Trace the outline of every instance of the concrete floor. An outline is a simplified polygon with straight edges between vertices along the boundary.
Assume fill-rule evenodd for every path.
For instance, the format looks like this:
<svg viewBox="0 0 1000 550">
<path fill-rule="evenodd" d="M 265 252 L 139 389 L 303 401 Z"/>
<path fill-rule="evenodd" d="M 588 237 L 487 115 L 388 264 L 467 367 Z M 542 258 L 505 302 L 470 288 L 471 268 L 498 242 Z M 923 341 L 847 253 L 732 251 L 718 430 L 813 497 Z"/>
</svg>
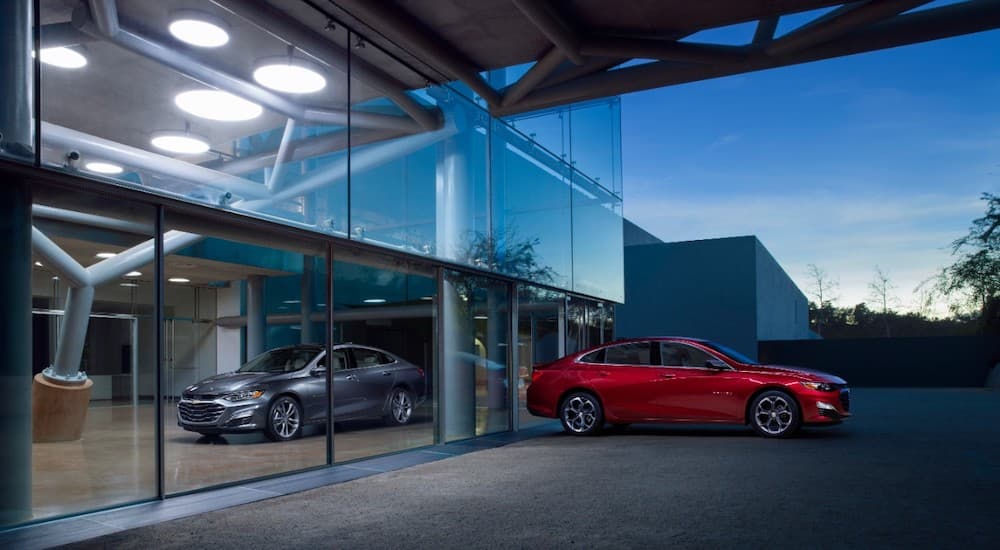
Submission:
<svg viewBox="0 0 1000 550">
<path fill-rule="evenodd" d="M 791 440 L 764 440 L 739 427 L 638 426 L 592 439 L 557 434 L 326 487 L 100 537 L 74 546 L 79 548 L 310 547 L 377 548 L 506 547 L 758 547 L 778 545 L 828 548 L 889 547 L 946 548 L 997 548 L 1000 533 L 1000 392 L 986 390 L 856 389 L 853 398 L 855 418 L 840 427 L 810 430 Z"/>
</svg>

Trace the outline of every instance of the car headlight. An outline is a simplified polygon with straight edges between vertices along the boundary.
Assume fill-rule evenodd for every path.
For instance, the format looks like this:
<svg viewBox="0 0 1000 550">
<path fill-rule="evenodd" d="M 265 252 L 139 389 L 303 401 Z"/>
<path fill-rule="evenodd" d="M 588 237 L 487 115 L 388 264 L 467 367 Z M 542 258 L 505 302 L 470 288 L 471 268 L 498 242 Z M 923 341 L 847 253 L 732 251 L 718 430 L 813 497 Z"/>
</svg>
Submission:
<svg viewBox="0 0 1000 550">
<path fill-rule="evenodd" d="M 831 392 L 836 390 L 836 387 L 828 383 L 818 382 L 801 382 L 801 384 L 813 390 L 824 392 Z"/>
<path fill-rule="evenodd" d="M 261 389 L 249 389 L 230 393 L 223 396 L 223 399 L 229 401 L 242 401 L 256 399 L 262 396 L 265 392 Z"/>
</svg>

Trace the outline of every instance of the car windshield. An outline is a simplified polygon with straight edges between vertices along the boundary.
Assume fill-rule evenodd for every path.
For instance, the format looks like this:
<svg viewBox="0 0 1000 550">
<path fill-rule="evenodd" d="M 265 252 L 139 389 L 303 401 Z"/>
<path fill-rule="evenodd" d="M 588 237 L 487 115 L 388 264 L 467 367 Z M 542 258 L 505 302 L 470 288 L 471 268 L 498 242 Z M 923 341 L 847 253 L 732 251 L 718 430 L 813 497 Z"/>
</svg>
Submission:
<svg viewBox="0 0 1000 550">
<path fill-rule="evenodd" d="M 257 356 L 240 367 L 237 372 L 250 373 L 248 372 L 284 373 L 300 370 L 310 363 L 318 354 L 320 350 L 312 349 L 286 348 L 271 350 Z"/>
<path fill-rule="evenodd" d="M 741 353 L 723 345 L 713 342 L 701 342 L 708 347 L 742 363 L 746 364 L 755 365 L 759 363 L 756 360 L 752 359 Z"/>
</svg>

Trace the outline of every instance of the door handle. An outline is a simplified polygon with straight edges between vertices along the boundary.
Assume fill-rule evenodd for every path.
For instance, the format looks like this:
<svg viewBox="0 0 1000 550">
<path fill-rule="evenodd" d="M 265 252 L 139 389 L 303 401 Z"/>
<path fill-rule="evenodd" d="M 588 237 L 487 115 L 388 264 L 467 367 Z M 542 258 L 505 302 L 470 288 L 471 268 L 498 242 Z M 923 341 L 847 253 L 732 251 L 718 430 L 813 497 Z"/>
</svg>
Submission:
<svg viewBox="0 0 1000 550">
<path fill-rule="evenodd" d="M 357 376 L 352 374 L 353 375 L 347 375 L 346 378 L 348 380 L 357 381 L 359 380 Z"/>
<path fill-rule="evenodd" d="M 607 371 L 599 371 L 598 374 L 599 376 L 606 377 L 610 375 L 611 374 Z"/>
<path fill-rule="evenodd" d="M 660 375 L 660 377 L 664 379 L 671 379 L 675 378 L 675 375 L 673 374 L 665 373 Z"/>
<path fill-rule="evenodd" d="M 388 376 L 392 374 L 388 371 L 381 371 L 381 374 L 384 376 Z"/>
</svg>

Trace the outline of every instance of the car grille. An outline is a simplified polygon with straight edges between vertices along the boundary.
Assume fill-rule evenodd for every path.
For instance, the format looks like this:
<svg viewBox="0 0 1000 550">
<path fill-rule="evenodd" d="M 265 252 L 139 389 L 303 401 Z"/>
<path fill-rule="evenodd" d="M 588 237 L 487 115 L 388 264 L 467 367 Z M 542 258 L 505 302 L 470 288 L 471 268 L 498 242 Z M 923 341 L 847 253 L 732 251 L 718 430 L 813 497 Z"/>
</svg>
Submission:
<svg viewBox="0 0 1000 550">
<path fill-rule="evenodd" d="M 220 398 L 223 394 L 195 394 L 188 392 L 182 392 L 182 399 L 205 401 L 209 401 L 214 400 Z"/>
<path fill-rule="evenodd" d="M 214 403 L 185 402 L 181 401 L 178 406 L 179 417 L 185 422 L 201 424 L 212 423 L 216 422 L 224 411 L 224 406 Z"/>
<path fill-rule="evenodd" d="M 840 398 L 841 404 L 844 410 L 845 411 L 850 412 L 850 392 L 847 388 L 840 391 Z"/>
</svg>

